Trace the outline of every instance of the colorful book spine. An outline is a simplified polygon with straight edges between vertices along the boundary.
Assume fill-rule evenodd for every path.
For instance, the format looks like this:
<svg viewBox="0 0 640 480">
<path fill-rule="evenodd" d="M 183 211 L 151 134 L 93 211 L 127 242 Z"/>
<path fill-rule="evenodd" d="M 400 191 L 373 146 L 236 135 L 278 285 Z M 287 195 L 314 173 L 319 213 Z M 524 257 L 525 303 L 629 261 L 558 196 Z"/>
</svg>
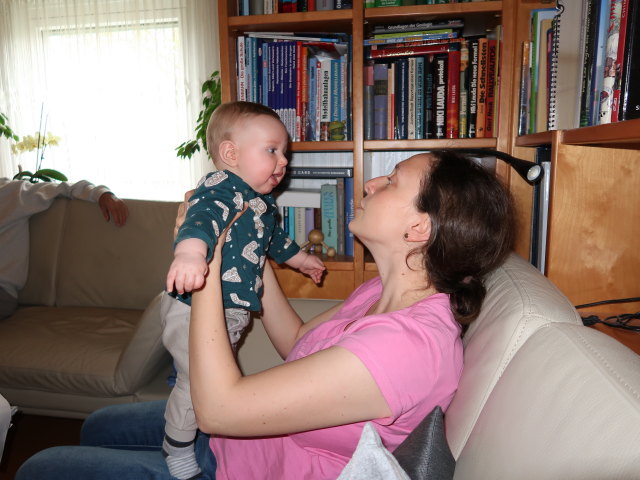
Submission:
<svg viewBox="0 0 640 480">
<path fill-rule="evenodd" d="M 433 40 L 438 40 L 455 39 L 459 36 L 457 32 L 453 32 L 449 33 L 445 33 L 437 34 L 431 33 L 416 35 L 412 35 L 383 38 L 370 38 L 364 40 L 364 45 L 369 46 L 411 42 L 417 42 Z"/>
<path fill-rule="evenodd" d="M 308 62 L 308 69 L 307 69 L 309 78 L 307 116 L 306 123 L 305 141 L 313 141 L 318 140 L 315 120 L 318 116 L 317 107 L 317 62 L 314 56 L 309 55 Z"/>
<path fill-rule="evenodd" d="M 416 93 L 415 98 L 416 105 L 415 108 L 415 139 L 423 139 L 425 126 L 424 127 L 425 105 L 425 58 L 423 55 L 415 58 L 416 62 L 415 89 Z"/>
<path fill-rule="evenodd" d="M 331 96 L 331 68 L 332 58 L 325 58 L 323 59 L 319 59 L 320 66 L 318 82 L 320 93 L 320 130 L 320 136 L 319 140 L 324 141 L 329 141 L 329 125 L 331 121 L 331 107 L 332 103 Z"/>
<path fill-rule="evenodd" d="M 363 134 L 365 140 L 372 140 L 375 138 L 374 131 L 374 93 L 375 89 L 374 84 L 374 68 L 372 63 L 369 63 L 364 66 L 363 77 L 364 82 L 363 95 L 363 124 L 364 130 Z"/>
<path fill-rule="evenodd" d="M 387 108 L 387 126 L 386 139 L 392 139 L 396 138 L 396 63 L 391 63 L 387 72 L 388 74 L 388 85 Z"/>
<path fill-rule="evenodd" d="M 403 140 L 408 138 L 408 132 L 407 128 L 408 118 L 408 91 L 409 87 L 408 76 L 408 59 L 405 58 L 397 60 L 395 63 L 396 71 L 395 81 L 396 79 L 395 98 L 395 115 L 394 119 L 395 127 L 395 134 L 393 138 Z"/>
<path fill-rule="evenodd" d="M 476 124 L 477 118 L 478 85 L 479 63 L 479 39 L 472 39 L 469 44 L 470 69 L 468 78 L 469 84 L 468 93 L 469 91 L 468 134 L 469 138 L 476 138 L 477 134 Z"/>
<path fill-rule="evenodd" d="M 468 83 L 469 61 L 469 53 L 468 44 L 466 41 L 461 44 L 460 57 L 460 77 L 459 86 L 460 90 L 459 101 L 459 138 L 468 138 Z"/>
<path fill-rule="evenodd" d="M 615 68 L 616 76 L 613 91 L 613 95 L 611 105 L 611 122 L 617 122 L 619 118 L 622 74 L 624 70 L 624 60 L 627 31 L 627 21 L 629 13 L 629 6 L 630 0 L 622 0 L 621 12 L 619 30 L 618 48 L 616 54 Z"/>
<path fill-rule="evenodd" d="M 340 255 L 344 255 L 345 247 L 345 201 L 344 178 L 336 178 L 336 190 L 337 194 L 336 199 L 336 223 L 338 240 L 337 245 L 337 253 Z"/>
<path fill-rule="evenodd" d="M 485 137 L 495 137 L 494 127 L 495 113 L 496 91 L 497 49 L 497 41 L 494 39 L 488 39 L 488 46 L 487 70 L 486 103 L 485 132 Z"/>
<path fill-rule="evenodd" d="M 434 90 L 434 55 L 429 55 L 425 57 L 425 103 L 424 126 L 424 138 L 427 139 L 434 138 L 434 117 L 433 112 L 434 98 L 433 94 Z"/>
<path fill-rule="evenodd" d="M 585 30 L 584 57 L 582 75 L 581 95 L 580 106 L 580 127 L 590 126 L 590 94 L 593 80 L 591 72 L 593 66 L 597 33 L 597 29 L 600 6 L 600 0 L 587 0 L 587 9 Z"/>
<path fill-rule="evenodd" d="M 448 54 L 438 54 L 434 56 L 434 107 L 434 138 L 439 139 L 446 138 L 446 123 L 447 101 L 447 78 Z"/>
<path fill-rule="evenodd" d="M 627 28 L 624 67 L 621 83 L 621 95 L 620 120 L 627 120 L 640 118 L 640 90 L 638 86 L 640 82 L 640 40 L 640 6 L 639 1 L 635 0 L 629 4 L 629 14 L 627 22 Z"/>
<path fill-rule="evenodd" d="M 350 256 L 354 256 L 354 245 L 355 241 L 353 233 L 349 229 L 349 224 L 354 217 L 355 208 L 354 197 L 354 181 L 353 177 L 344 177 L 344 194 L 345 210 L 344 214 L 345 220 L 345 243 L 344 254 Z"/>
<path fill-rule="evenodd" d="M 612 117 L 612 105 L 616 75 L 616 65 L 620 31 L 620 25 L 622 13 L 622 0 L 611 0 L 610 6 L 609 23 L 607 34 L 605 53 L 604 68 L 602 73 L 603 79 L 599 99 L 599 111 L 598 124 L 604 124 L 611 123 Z"/>
<path fill-rule="evenodd" d="M 389 49 L 371 50 L 368 54 L 368 58 L 373 59 L 377 59 L 399 57 L 405 57 L 429 54 L 441 53 L 449 51 L 449 50 L 453 44 L 432 44 L 430 45 L 426 45 L 411 47 L 387 48 Z"/>
<path fill-rule="evenodd" d="M 441 20 L 422 22 L 418 22 L 395 24 L 389 24 L 377 25 L 372 28 L 372 33 L 375 34 L 406 32 L 426 30 L 428 31 L 436 29 L 447 28 L 463 28 L 464 24 L 463 20 L 459 18 L 455 18 L 456 19 Z"/>
<path fill-rule="evenodd" d="M 338 243 L 337 220 L 338 213 L 337 208 L 337 184 L 325 184 L 321 186 L 321 206 L 322 232 L 324 236 L 324 242 L 330 247 L 334 248 L 337 253 Z"/>
<path fill-rule="evenodd" d="M 522 44 L 522 59 L 520 75 L 519 106 L 518 129 L 518 135 L 525 135 L 528 131 L 528 120 L 530 77 L 529 58 L 530 60 L 530 42 L 525 40 Z"/>
<path fill-rule="evenodd" d="M 242 101 L 246 101 L 246 69 L 245 46 L 245 37 L 241 34 L 237 39 L 237 62 L 236 66 L 237 72 L 237 88 L 238 100 Z"/>
<path fill-rule="evenodd" d="M 476 122 L 476 138 L 485 138 L 486 116 L 487 78 L 488 42 L 486 38 L 480 38 L 479 43 L 478 81 L 477 109 Z"/>
<path fill-rule="evenodd" d="M 408 91 L 407 114 L 407 139 L 416 139 L 416 61 L 416 57 L 410 57 L 408 60 Z"/>
<path fill-rule="evenodd" d="M 599 124 L 600 98 L 600 94 L 603 88 L 604 78 L 603 74 L 605 62 L 609 23 L 611 0 L 602 0 L 598 22 L 597 36 L 595 44 L 595 60 L 591 72 L 593 80 L 590 92 L 589 117 L 589 126 Z"/>
<path fill-rule="evenodd" d="M 428 30 L 405 32 L 401 32 L 379 33 L 373 35 L 373 39 L 400 38 L 414 37 L 428 35 L 436 35 L 451 34 L 455 32 L 450 28 L 446 28 L 444 29 Z"/>
<path fill-rule="evenodd" d="M 447 102 L 446 125 L 446 138 L 454 139 L 459 137 L 459 94 L 460 78 L 459 74 L 460 68 L 460 50 L 457 48 L 450 50 L 448 54 L 447 77 Z"/>
</svg>

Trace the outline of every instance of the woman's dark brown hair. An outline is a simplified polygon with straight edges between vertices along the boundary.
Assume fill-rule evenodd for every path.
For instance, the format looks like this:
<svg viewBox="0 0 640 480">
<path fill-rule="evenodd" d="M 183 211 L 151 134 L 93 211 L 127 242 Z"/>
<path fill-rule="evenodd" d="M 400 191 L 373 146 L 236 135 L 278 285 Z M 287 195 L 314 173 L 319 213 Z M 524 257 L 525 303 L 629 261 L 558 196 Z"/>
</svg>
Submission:
<svg viewBox="0 0 640 480">
<path fill-rule="evenodd" d="M 483 278 L 505 260 L 511 249 L 514 236 L 514 216 L 512 199 L 508 191 L 493 174 L 472 160 L 450 151 L 430 151 L 434 158 L 431 168 L 423 179 L 421 191 L 417 198 L 416 207 L 429 215 L 431 222 L 431 235 L 422 252 L 430 284 L 439 292 L 449 294 L 451 306 L 456 319 L 461 325 L 469 325 L 478 315 L 486 293 Z"/>
</svg>

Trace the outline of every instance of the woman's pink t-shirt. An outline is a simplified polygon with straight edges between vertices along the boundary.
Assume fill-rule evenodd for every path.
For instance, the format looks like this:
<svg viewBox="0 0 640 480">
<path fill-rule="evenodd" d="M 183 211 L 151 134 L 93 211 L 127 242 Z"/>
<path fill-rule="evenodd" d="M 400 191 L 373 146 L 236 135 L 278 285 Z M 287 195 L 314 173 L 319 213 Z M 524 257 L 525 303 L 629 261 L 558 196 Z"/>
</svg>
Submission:
<svg viewBox="0 0 640 480">
<path fill-rule="evenodd" d="M 371 373 L 392 412 L 390 417 L 372 420 L 386 448 L 393 451 L 432 409 L 438 405 L 445 411 L 456 390 L 463 366 L 461 331 L 451 312 L 448 294 L 435 294 L 399 311 L 377 315 L 366 316 L 366 312 L 379 298 L 382 286 L 378 277 L 361 285 L 344 303 L 334 317 L 308 332 L 295 344 L 286 361 L 293 361 L 332 346 L 340 346 L 355 354 Z M 212 436 L 210 443 L 218 464 L 216 480 L 277 479 L 336 479 L 354 452 L 365 422 L 355 423 L 300 433 L 266 438 L 232 438 Z M 356 320 L 346 331 L 345 326 Z"/>
</svg>

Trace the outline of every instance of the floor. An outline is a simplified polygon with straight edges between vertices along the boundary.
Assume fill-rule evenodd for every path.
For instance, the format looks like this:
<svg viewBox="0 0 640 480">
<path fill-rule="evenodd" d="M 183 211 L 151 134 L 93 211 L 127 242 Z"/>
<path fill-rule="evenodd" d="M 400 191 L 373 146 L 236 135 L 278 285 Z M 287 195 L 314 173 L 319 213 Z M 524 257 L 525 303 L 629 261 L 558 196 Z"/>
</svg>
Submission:
<svg viewBox="0 0 640 480">
<path fill-rule="evenodd" d="M 30 415 L 26 415 L 19 412 L 13 418 L 13 424 L 8 433 L 3 456 L 0 465 L 0 480 L 13 480 L 16 472 L 21 464 L 33 454 L 48 447 L 60 445 L 73 445 L 79 443 L 82 420 Z"/>
</svg>

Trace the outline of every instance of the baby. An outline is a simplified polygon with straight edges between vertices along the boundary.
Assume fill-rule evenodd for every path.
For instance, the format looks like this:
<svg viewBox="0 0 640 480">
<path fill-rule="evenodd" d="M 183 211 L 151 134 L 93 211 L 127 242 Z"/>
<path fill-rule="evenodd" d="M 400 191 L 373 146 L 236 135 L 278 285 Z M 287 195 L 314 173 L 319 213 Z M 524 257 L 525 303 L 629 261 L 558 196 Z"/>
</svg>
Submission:
<svg viewBox="0 0 640 480">
<path fill-rule="evenodd" d="M 207 128 L 208 150 L 217 170 L 206 175 L 200 182 L 190 199 L 185 219 L 178 231 L 175 243 L 174 258 L 167 276 L 167 292 L 178 292 L 174 297 L 165 295 L 162 301 L 163 342 L 173 357 L 177 372 L 176 383 L 170 395 L 165 413 L 166 424 L 163 451 L 171 474 L 181 480 L 195 477 L 201 472 L 195 459 L 194 442 L 197 429 L 188 380 L 188 337 L 190 310 L 190 292 L 203 286 L 207 269 L 218 238 L 237 213 L 247 207 L 247 211 L 234 222 L 227 234 L 222 261 L 223 301 L 229 337 L 234 350 L 250 320 L 250 313 L 261 310 L 262 274 L 267 254 L 278 263 L 284 263 L 308 275 L 318 284 L 326 267 L 318 257 L 302 251 L 278 225 L 276 204 L 270 193 L 283 180 L 288 162 L 285 155 L 289 139 L 286 128 L 273 110 L 262 105 L 248 102 L 232 102 L 219 106 L 213 113 Z"/>
</svg>

